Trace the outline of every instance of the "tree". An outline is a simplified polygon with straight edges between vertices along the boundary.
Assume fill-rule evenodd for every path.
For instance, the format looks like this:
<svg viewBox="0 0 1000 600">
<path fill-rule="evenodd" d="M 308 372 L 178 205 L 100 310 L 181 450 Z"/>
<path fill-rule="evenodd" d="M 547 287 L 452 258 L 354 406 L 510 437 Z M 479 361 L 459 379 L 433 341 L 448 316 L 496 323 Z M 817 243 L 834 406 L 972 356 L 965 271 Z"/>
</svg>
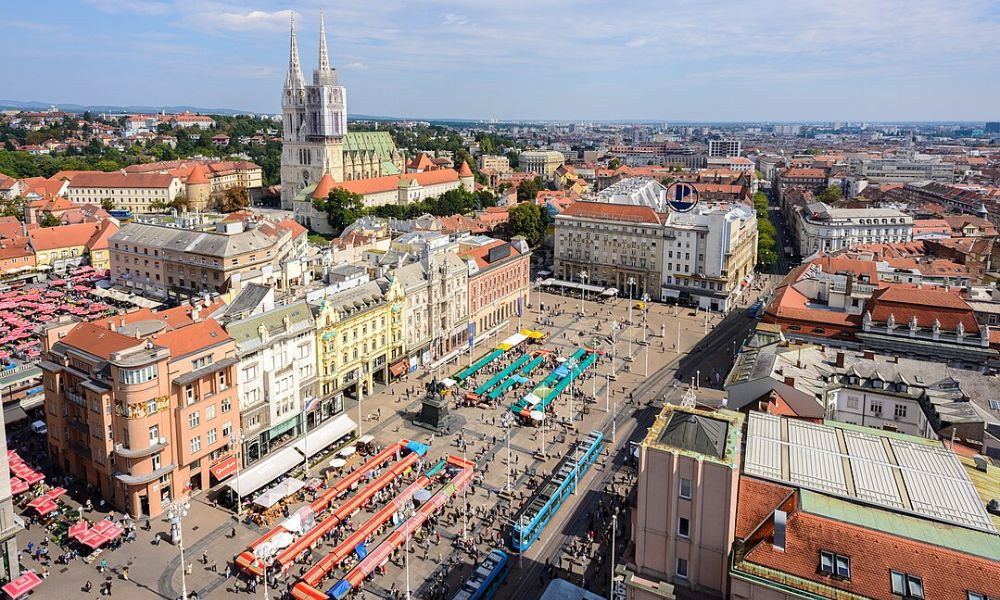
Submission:
<svg viewBox="0 0 1000 600">
<path fill-rule="evenodd" d="M 517 191 L 517 198 L 518 202 L 524 202 L 528 201 L 533 202 L 538 192 L 546 188 L 540 176 L 535 178 L 522 181 L 518 186 Z"/>
<path fill-rule="evenodd" d="M 106 211 L 110 211 L 115 210 L 116 206 L 115 201 L 111 198 L 103 198 L 100 203 L 102 208 Z"/>
<path fill-rule="evenodd" d="M 608 168 L 614 170 L 618 169 L 622 166 L 622 162 L 620 158 L 615 157 L 610 160 L 608 164 Z"/>
<path fill-rule="evenodd" d="M 62 223 L 60 219 L 49 212 L 44 213 L 39 221 L 39 226 L 43 228 L 60 226 Z"/>
<path fill-rule="evenodd" d="M 19 195 L 8 201 L 0 203 L 0 217 L 14 217 L 23 220 L 24 216 L 24 198 Z"/>
<path fill-rule="evenodd" d="M 530 246 L 536 246 L 541 243 L 544 235 L 544 227 L 540 207 L 532 202 L 522 202 L 510 209 L 509 214 L 508 228 L 511 236 L 521 235 L 527 240 Z"/>
<path fill-rule="evenodd" d="M 219 200 L 219 206 L 221 211 L 226 213 L 238 211 L 249 206 L 249 195 L 247 189 L 242 186 L 233 186 L 222 191 Z"/>
<path fill-rule="evenodd" d="M 832 204 L 842 199 L 843 195 L 841 188 L 838 186 L 830 185 L 816 195 L 816 199 L 821 202 L 828 204 Z"/>
<path fill-rule="evenodd" d="M 330 193 L 327 199 L 314 201 L 314 206 L 318 209 L 326 212 L 328 223 L 338 234 L 364 214 L 363 197 L 359 194 L 353 193 L 337 186 Z"/>
</svg>

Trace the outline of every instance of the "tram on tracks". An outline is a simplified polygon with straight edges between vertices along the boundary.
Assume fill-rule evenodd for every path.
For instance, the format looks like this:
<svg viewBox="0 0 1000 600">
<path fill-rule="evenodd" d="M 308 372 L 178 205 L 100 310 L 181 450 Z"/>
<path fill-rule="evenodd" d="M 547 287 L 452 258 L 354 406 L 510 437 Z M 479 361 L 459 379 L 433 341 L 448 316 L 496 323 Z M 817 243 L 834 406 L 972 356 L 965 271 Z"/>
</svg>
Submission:
<svg viewBox="0 0 1000 600">
<path fill-rule="evenodd" d="M 595 430 L 585 436 L 563 457 L 549 478 L 535 490 L 528 502 L 518 511 L 508 532 L 510 547 L 515 551 L 524 553 L 536 541 L 547 524 L 578 485 L 581 478 L 597 458 L 605 441 L 603 433 Z"/>
<path fill-rule="evenodd" d="M 509 558 L 506 552 L 498 549 L 493 549 L 464 583 L 452 600 L 491 600 L 496 594 L 500 586 L 504 584 L 508 576 Z"/>
</svg>

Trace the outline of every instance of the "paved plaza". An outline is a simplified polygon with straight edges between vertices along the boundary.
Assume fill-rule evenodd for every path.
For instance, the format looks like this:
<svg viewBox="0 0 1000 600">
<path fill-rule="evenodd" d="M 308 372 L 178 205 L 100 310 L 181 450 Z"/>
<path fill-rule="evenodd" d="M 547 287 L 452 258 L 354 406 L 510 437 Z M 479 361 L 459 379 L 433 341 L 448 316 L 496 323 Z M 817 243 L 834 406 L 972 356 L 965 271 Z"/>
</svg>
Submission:
<svg viewBox="0 0 1000 600">
<path fill-rule="evenodd" d="M 605 303 L 531 290 L 532 307 L 522 317 L 477 346 L 471 360 L 479 358 L 520 327 L 543 331 L 548 337 L 541 346 L 565 357 L 582 347 L 596 347 L 604 354 L 573 386 L 574 394 L 562 393 L 553 401 L 545 429 L 515 425 L 506 430 L 500 423 L 512 404 L 551 369 L 537 369 L 524 387 L 508 390 L 493 407 L 475 406 L 452 408 L 453 423 L 449 433 L 436 435 L 412 424 L 426 383 L 453 374 L 471 362 L 467 352 L 432 373 L 412 373 L 346 409 L 360 425 L 359 435 L 371 434 L 382 447 L 405 438 L 427 443 L 430 464 L 448 453 L 475 461 L 477 476 L 471 488 L 446 504 L 433 534 L 412 542 L 409 557 L 409 584 L 414 598 L 450 598 L 476 562 L 496 545 L 501 529 L 581 434 L 600 429 L 608 440 L 601 457 L 582 479 L 574 498 L 564 505 L 529 551 L 515 560 L 508 582 L 500 591 L 499 598 L 535 597 L 553 575 L 565 577 L 600 594 L 606 594 L 611 515 L 617 515 L 618 558 L 628 537 L 627 495 L 635 475 L 628 462 L 629 442 L 639 440 L 662 402 L 679 402 L 694 380 L 696 401 L 714 406 L 722 401 L 721 383 L 732 364 L 733 354 L 754 325 L 744 309 L 762 292 L 750 287 L 738 310 L 726 316 L 650 303 L 645 316 L 634 301 L 618 298 Z M 263 597 L 263 585 L 249 593 L 248 582 L 226 573 L 232 559 L 265 531 L 237 520 L 231 512 L 212 505 L 205 493 L 194 499 L 183 523 L 185 564 L 182 568 L 179 548 L 166 542 L 154 544 L 155 535 L 166 535 L 170 527 L 164 520 L 136 524 L 135 539 L 87 564 L 80 559 L 56 565 L 57 547 L 50 550 L 49 576 L 35 594 L 99 598 L 100 584 L 110 580 L 113 597 L 178 599 L 182 589 L 182 572 L 187 590 L 202 598 Z M 354 597 L 402 597 L 407 587 L 406 561 L 394 559 Z M 309 558 L 293 565 L 286 580 L 268 581 L 268 593 L 277 599 L 286 593 L 299 575 L 335 545 L 321 541 Z M 41 543 L 44 531 L 37 525 L 18 535 L 20 548 Z M 353 517 L 355 524 L 368 519 L 378 507 L 372 506 Z M 22 552 L 22 564 L 38 570 L 42 564 Z M 326 590 L 344 574 L 338 571 L 321 585 Z M 314 466 L 313 474 L 329 468 L 327 460 Z M 481 371 L 473 379 L 480 383 L 489 375 Z M 89 595 L 81 592 L 88 580 L 93 584 Z M 98 572 L 102 560 L 107 560 L 108 572 Z M 613 327 L 629 320 L 630 306 L 632 326 Z M 96 510 L 86 516 L 92 520 L 102 517 Z M 355 456 L 352 464 L 359 465 L 366 459 Z M 764 291 L 774 282 L 762 280 Z M 464 529 L 467 544 L 459 544 Z"/>
</svg>

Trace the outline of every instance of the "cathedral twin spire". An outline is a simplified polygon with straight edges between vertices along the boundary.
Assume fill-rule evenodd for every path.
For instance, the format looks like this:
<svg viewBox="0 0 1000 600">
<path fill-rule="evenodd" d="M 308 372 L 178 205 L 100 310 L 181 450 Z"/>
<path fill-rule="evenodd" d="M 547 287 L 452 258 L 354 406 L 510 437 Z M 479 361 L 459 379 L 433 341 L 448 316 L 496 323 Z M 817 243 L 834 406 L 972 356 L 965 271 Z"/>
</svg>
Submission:
<svg viewBox="0 0 1000 600">
<path fill-rule="evenodd" d="M 288 73 L 286 80 L 286 87 L 298 89 L 305 87 L 305 82 L 301 67 L 297 41 L 294 10 L 292 11 L 290 22 L 290 49 Z M 325 17 L 321 10 L 320 17 L 319 66 L 314 72 L 314 83 L 335 83 L 334 69 L 331 68 L 328 53 L 325 26 Z"/>
</svg>

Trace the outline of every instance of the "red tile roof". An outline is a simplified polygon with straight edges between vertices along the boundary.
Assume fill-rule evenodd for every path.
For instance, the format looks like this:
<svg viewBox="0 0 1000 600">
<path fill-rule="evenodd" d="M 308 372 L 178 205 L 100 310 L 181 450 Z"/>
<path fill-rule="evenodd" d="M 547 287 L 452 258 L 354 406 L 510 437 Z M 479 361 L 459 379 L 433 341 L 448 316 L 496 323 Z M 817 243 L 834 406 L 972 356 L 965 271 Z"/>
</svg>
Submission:
<svg viewBox="0 0 1000 600">
<path fill-rule="evenodd" d="M 158 335 L 155 339 L 155 343 L 170 350 L 172 360 L 197 352 L 230 339 L 228 335 L 214 319 L 207 319 Z"/>
<path fill-rule="evenodd" d="M 462 252 L 458 255 L 463 259 L 472 259 L 476 261 L 478 267 L 482 270 L 490 267 L 491 263 L 486 260 L 491 249 L 508 243 L 499 239 L 494 242 Z M 521 256 L 518 251 L 512 244 L 510 247 L 510 255 L 508 258 Z"/>
<path fill-rule="evenodd" d="M 415 181 L 423 187 L 453 182 L 458 182 L 459 174 L 453 169 L 437 169 L 420 173 L 410 173 L 399 175 L 392 175 L 374 178 L 356 180 L 344 182 L 337 182 L 335 186 L 353 193 L 364 195 L 397 190 L 401 180 Z"/>
<path fill-rule="evenodd" d="M 788 496 L 794 492 L 794 488 L 768 482 L 750 477 L 740 476 L 739 485 L 735 534 L 738 539 L 744 539 L 756 529 Z"/>
<path fill-rule="evenodd" d="M 638 223 L 661 224 L 663 220 L 651 207 L 593 202 L 576 202 L 564 209 L 560 215 L 587 218 L 606 219 L 627 222 Z"/>
<path fill-rule="evenodd" d="M 335 185 L 335 182 L 330 173 L 325 173 L 318 183 L 312 195 L 312 198 L 317 200 L 324 199 L 324 200 L 328 198 Z"/>
<path fill-rule="evenodd" d="M 825 178 L 827 175 L 823 169 L 809 168 L 790 168 L 781 173 L 781 178 L 794 178 L 798 179 L 805 178 Z"/>
<path fill-rule="evenodd" d="M 102 172 L 87 172 L 76 174 L 70 183 L 70 188 L 168 188 L 176 177 L 172 175 L 156 173 L 124 173 L 120 171 L 106 173 Z"/>
<path fill-rule="evenodd" d="M 866 305 L 866 310 L 871 313 L 872 320 L 876 322 L 885 322 L 891 313 L 899 326 L 906 326 L 914 316 L 919 326 L 929 328 L 937 320 L 944 331 L 955 331 L 959 322 L 963 323 L 966 332 L 975 333 L 979 331 L 979 327 L 971 308 L 959 295 L 958 291 L 946 291 L 939 289 L 916 288 L 908 286 L 891 285 L 874 292 Z"/>
<path fill-rule="evenodd" d="M 877 600 L 899 600 L 891 591 L 890 571 L 894 570 L 922 578 L 925 598 L 965 600 L 969 591 L 985 594 L 996 592 L 1000 569 L 995 561 L 928 544 L 802 512 L 793 512 L 787 519 L 785 551 L 776 550 L 770 540 L 761 541 L 746 553 L 746 561 L 815 582 L 821 586 L 815 589 L 823 596 L 834 598 L 836 593 L 822 588 L 830 587 Z M 820 551 L 828 551 L 850 558 L 850 579 L 837 579 L 818 573 Z"/>
<path fill-rule="evenodd" d="M 78 246 L 86 246 L 91 239 L 100 231 L 100 223 L 81 223 L 52 227 L 31 229 L 28 233 L 32 246 L 36 252 Z"/>
<path fill-rule="evenodd" d="M 95 322 L 85 322 L 79 324 L 69 331 L 59 342 L 101 358 L 107 361 L 112 353 L 134 347 L 142 343 L 141 341 L 109 329 L 106 324 L 102 327 Z"/>
<path fill-rule="evenodd" d="M 460 169 L 458 172 L 459 177 L 472 177 L 473 173 L 469 165 L 466 161 L 462 161 Z"/>
</svg>

